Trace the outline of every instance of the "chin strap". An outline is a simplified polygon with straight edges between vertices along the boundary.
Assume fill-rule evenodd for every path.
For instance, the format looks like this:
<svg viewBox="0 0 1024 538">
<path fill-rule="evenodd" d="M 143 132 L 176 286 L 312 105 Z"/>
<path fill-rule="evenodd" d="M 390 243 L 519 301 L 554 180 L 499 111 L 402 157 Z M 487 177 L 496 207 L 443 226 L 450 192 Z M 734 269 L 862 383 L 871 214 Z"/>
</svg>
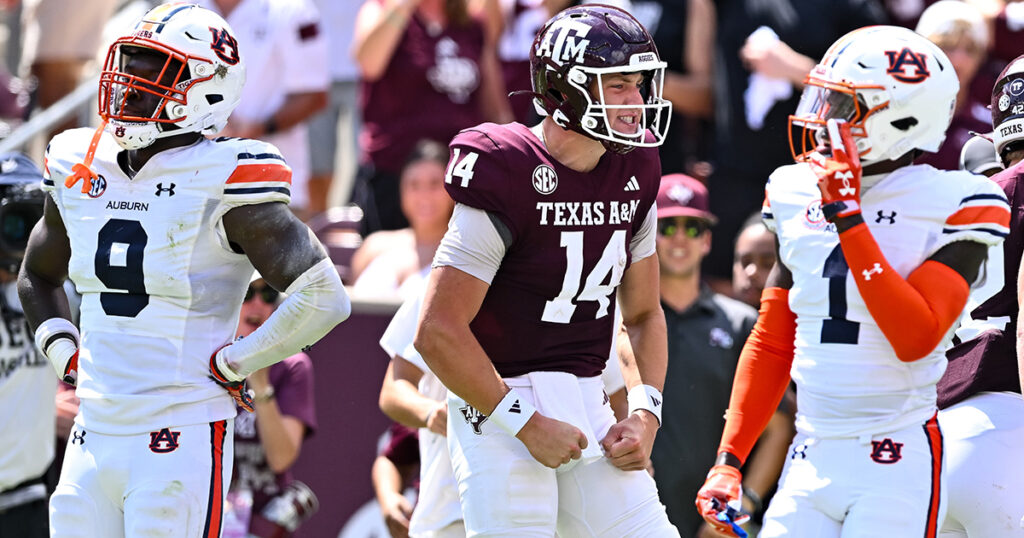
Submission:
<svg viewBox="0 0 1024 538">
<path fill-rule="evenodd" d="M 82 163 L 75 164 L 72 168 L 72 174 L 66 177 L 64 182 L 65 188 L 71 188 L 80 180 L 84 181 L 81 188 L 81 193 L 88 193 L 92 187 L 92 180 L 97 179 L 98 175 L 90 168 L 94 157 L 95 152 L 103 132 L 107 124 L 107 120 L 103 119 L 101 123 L 94 133 L 87 152 Z"/>
</svg>

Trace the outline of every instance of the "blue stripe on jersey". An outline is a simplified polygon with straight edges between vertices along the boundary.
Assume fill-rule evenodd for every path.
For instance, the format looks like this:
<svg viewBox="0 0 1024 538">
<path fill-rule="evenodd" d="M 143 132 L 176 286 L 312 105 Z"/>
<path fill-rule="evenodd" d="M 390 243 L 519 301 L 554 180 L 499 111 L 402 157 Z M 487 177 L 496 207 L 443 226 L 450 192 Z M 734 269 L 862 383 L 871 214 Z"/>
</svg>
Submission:
<svg viewBox="0 0 1024 538">
<path fill-rule="evenodd" d="M 246 152 L 244 153 L 239 153 L 237 156 L 238 159 L 274 159 L 284 161 L 284 159 L 281 155 L 272 153 L 264 153 L 254 154 Z"/>
<path fill-rule="evenodd" d="M 285 187 L 250 187 L 248 188 L 226 188 L 223 194 L 230 195 L 236 195 L 253 194 L 273 192 L 279 192 L 290 196 L 290 190 Z"/>
<path fill-rule="evenodd" d="M 55 184 L 53 180 L 44 178 L 42 181 L 44 186 L 54 186 Z"/>
<path fill-rule="evenodd" d="M 976 194 L 967 197 L 961 200 L 960 205 L 970 201 L 979 200 L 999 200 L 1003 202 L 1009 204 L 1005 196 L 1001 194 Z"/>
<path fill-rule="evenodd" d="M 983 228 L 972 228 L 956 229 L 944 228 L 943 231 L 944 234 L 950 234 L 962 232 L 973 231 L 984 232 L 993 235 L 997 237 L 1003 238 L 1007 237 L 1008 233 L 1000 231 Z"/>
<path fill-rule="evenodd" d="M 762 219 L 773 219 L 774 217 L 772 213 L 768 212 L 763 212 L 761 213 Z"/>
</svg>

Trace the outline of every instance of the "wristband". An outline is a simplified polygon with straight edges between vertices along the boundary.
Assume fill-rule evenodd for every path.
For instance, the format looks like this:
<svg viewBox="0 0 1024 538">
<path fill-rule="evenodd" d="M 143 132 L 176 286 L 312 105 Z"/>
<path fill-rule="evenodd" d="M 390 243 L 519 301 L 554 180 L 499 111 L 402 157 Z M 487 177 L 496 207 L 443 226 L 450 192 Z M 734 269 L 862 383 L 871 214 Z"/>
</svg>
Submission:
<svg viewBox="0 0 1024 538">
<path fill-rule="evenodd" d="M 268 385 L 266 389 L 257 394 L 252 397 L 254 403 L 260 403 L 267 402 L 275 398 L 275 390 L 272 385 Z"/>
<path fill-rule="evenodd" d="M 68 363 L 77 351 L 80 338 L 80 334 L 76 326 L 67 319 L 59 317 L 54 317 L 43 321 L 37 328 L 34 335 L 35 344 L 40 353 L 44 355 L 51 363 L 59 378 L 63 380 Z"/>
<path fill-rule="evenodd" d="M 211 360 L 211 370 L 214 375 L 221 378 L 217 380 L 224 383 L 235 383 L 244 381 L 245 376 L 239 374 L 229 365 L 224 352 L 231 344 L 227 344 L 212 355 Z"/>
<path fill-rule="evenodd" d="M 662 420 L 662 409 L 663 397 L 660 391 L 652 386 L 644 384 L 635 386 L 628 391 L 627 396 L 628 412 L 631 414 L 639 410 L 645 410 L 653 414 L 657 419 L 660 427 Z"/>
<path fill-rule="evenodd" d="M 536 411 L 536 408 L 529 402 L 522 398 L 514 388 L 509 390 L 488 417 L 491 421 L 515 437 Z"/>
</svg>

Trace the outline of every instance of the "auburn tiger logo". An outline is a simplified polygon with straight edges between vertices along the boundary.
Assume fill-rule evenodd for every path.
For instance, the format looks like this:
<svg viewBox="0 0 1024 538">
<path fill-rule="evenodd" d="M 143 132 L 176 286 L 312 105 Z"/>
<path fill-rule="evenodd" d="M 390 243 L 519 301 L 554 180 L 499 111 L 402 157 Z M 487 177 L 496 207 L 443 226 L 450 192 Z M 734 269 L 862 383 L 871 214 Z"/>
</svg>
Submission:
<svg viewBox="0 0 1024 538">
<path fill-rule="evenodd" d="M 239 61 L 239 56 L 237 42 L 233 36 L 231 36 L 225 28 L 220 28 L 208 27 L 212 34 L 212 41 L 211 48 L 221 60 L 230 65 L 236 65 Z"/>
<path fill-rule="evenodd" d="M 901 458 L 901 450 L 904 443 L 895 443 L 891 438 L 886 438 L 881 441 L 872 441 L 872 448 L 871 459 L 877 463 L 886 464 L 892 464 L 898 462 Z"/>
<path fill-rule="evenodd" d="M 926 54 L 914 52 L 909 47 L 905 47 L 899 51 L 885 51 L 889 64 L 886 72 L 896 80 L 907 83 L 919 83 L 927 79 L 931 75 L 927 67 Z"/>
<path fill-rule="evenodd" d="M 172 432 L 168 428 L 164 428 L 157 432 L 150 432 L 151 441 L 149 447 L 154 453 L 168 453 L 173 451 L 178 448 L 178 440 L 180 433 L 176 431 Z"/>
</svg>

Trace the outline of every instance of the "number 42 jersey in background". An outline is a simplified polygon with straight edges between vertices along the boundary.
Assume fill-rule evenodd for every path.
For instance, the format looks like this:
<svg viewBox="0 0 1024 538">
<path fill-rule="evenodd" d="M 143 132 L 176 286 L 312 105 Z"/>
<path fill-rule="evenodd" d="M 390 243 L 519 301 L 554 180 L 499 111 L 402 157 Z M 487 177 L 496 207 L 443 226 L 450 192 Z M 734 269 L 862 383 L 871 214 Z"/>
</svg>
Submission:
<svg viewBox="0 0 1024 538">
<path fill-rule="evenodd" d="M 947 366 L 943 353 L 951 333 L 926 357 L 910 363 L 901 362 L 871 316 L 853 279 L 869 279 L 876 273 L 872 269 L 855 276 L 850 273 L 834 226 L 823 218 L 816 176 L 805 163 L 777 168 L 768 181 L 763 215 L 767 226 L 778 235 L 781 262 L 793 273 L 793 285 L 789 295 L 789 306 L 797 316 L 796 349 L 791 374 L 798 387 L 797 430 L 813 437 L 855 437 L 894 431 L 927 421 L 936 411 L 936 384 Z M 1009 230 L 1002 223 L 1008 213 L 1007 199 L 997 185 L 986 178 L 963 172 L 939 171 L 925 164 L 900 168 L 861 192 L 863 217 L 889 264 L 904 278 L 942 247 L 955 241 L 976 241 L 990 246 L 999 245 Z"/>
<path fill-rule="evenodd" d="M 291 172 L 275 147 L 259 141 L 229 138 L 199 141 L 192 145 L 166 150 L 154 155 L 132 179 L 116 163 L 120 148 L 106 132 L 97 147 L 92 168 L 98 175 L 84 194 L 81 182 L 69 188 L 63 184 L 73 165 L 83 161 L 93 130 L 76 128 L 54 137 L 47 150 L 43 185 L 58 207 L 72 248 L 68 275 L 82 296 L 80 329 L 82 334 L 77 395 L 82 400 L 77 420 L 82 427 L 107 434 L 135 434 L 167 427 L 211 422 L 235 416 L 234 400 L 208 377 L 210 355 L 234 338 L 243 297 L 253 269 L 246 256 L 230 246 L 220 219 L 228 210 L 245 204 L 288 202 Z"/>
</svg>

